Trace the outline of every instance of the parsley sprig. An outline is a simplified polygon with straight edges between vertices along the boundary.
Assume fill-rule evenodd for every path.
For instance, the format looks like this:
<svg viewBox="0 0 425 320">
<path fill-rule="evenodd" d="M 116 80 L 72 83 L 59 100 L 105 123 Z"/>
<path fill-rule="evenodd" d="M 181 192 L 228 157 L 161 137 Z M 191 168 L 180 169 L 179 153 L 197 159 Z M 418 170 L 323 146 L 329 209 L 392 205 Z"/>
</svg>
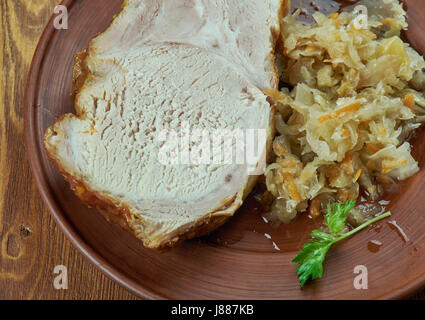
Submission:
<svg viewBox="0 0 425 320">
<path fill-rule="evenodd" d="M 346 223 L 349 211 L 353 209 L 356 203 L 355 201 L 347 201 L 343 203 L 334 203 L 333 210 L 329 203 L 327 207 L 327 213 L 324 217 L 325 222 L 330 232 L 325 232 L 318 230 L 313 230 L 311 234 L 311 240 L 303 246 L 301 252 L 291 261 L 298 264 L 297 271 L 297 276 L 302 287 L 311 278 L 312 280 L 323 277 L 323 263 L 328 252 L 332 245 L 356 233 L 370 225 L 384 218 L 391 216 L 390 212 L 385 213 L 370 220 L 356 228 L 346 233 L 341 233 Z"/>
</svg>

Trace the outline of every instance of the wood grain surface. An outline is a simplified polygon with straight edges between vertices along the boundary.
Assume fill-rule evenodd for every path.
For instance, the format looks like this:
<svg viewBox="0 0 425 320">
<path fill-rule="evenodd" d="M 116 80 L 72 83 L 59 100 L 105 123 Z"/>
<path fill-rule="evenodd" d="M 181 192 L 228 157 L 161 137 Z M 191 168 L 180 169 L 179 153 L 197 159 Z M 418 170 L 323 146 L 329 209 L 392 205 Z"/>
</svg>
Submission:
<svg viewBox="0 0 425 320">
<path fill-rule="evenodd" d="M 0 62 L 1 66 L 0 99 L 0 237 L 1 244 L 0 265 L 0 299 L 136 299 L 136 297 L 107 278 L 76 251 L 58 228 L 43 203 L 33 182 L 25 151 L 24 140 L 23 100 L 28 71 L 37 42 L 54 9 L 61 0 L 0 0 L 0 41 L 1 45 Z M 65 265 L 68 269 L 68 290 L 56 290 L 53 285 L 55 275 L 53 271 L 56 265 Z M 425 292 L 417 294 L 413 299 L 425 299 Z"/>
<path fill-rule="evenodd" d="M 1 243 L 0 266 L 0 299 L 135 299 L 137 298 L 106 277 L 77 252 L 56 225 L 43 203 L 33 182 L 24 147 L 24 138 L 23 101 L 28 72 L 33 54 L 42 32 L 60 0 L 0 0 L 0 41 L 1 45 L 0 60 L 1 69 L 0 74 L 0 140 L 0 239 Z M 56 265 L 65 265 L 68 270 L 68 290 L 56 290 L 52 284 L 56 275 L 53 272 Z"/>
</svg>

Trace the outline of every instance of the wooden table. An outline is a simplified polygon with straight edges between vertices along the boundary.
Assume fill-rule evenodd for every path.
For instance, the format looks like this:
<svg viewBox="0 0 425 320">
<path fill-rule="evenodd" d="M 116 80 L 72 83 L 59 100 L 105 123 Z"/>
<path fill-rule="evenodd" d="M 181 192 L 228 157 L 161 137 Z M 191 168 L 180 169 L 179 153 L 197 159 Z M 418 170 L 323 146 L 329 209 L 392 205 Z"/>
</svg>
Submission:
<svg viewBox="0 0 425 320">
<path fill-rule="evenodd" d="M 136 299 L 136 297 L 106 277 L 85 259 L 70 243 L 56 225 L 43 203 L 33 182 L 25 151 L 24 142 L 23 100 L 29 66 L 40 35 L 60 0 L 0 0 L 0 41 L 1 45 L 0 62 L 1 68 L 0 93 L 0 167 L 0 238 L 1 244 L 0 267 L 0 299 Z M 68 290 L 58 290 L 54 289 L 54 267 L 62 264 L 68 268 Z M 416 295 L 413 299 L 425 299 L 425 291 Z"/>
<path fill-rule="evenodd" d="M 33 182 L 25 150 L 24 139 L 23 100 L 29 66 L 40 35 L 60 0 L 0 0 L 0 41 L 1 45 L 0 62 L 1 68 L 0 93 L 0 137 L 1 141 L 0 156 L 0 236 L 1 244 L 0 267 L 0 299 L 135 299 L 136 297 L 106 277 L 82 256 L 70 243 L 56 225 L 43 203 Z M 53 282 L 56 276 L 53 272 L 56 265 L 65 265 L 68 270 L 68 290 L 55 290 Z"/>
</svg>

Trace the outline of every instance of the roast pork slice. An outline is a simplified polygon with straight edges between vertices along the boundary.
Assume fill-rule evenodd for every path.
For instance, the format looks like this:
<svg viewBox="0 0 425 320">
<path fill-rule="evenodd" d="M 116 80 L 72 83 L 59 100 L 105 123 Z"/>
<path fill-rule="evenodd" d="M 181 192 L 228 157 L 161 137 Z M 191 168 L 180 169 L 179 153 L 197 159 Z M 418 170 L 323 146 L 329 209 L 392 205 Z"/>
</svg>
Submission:
<svg viewBox="0 0 425 320">
<path fill-rule="evenodd" d="M 251 129 L 266 132 L 266 141 L 257 138 L 254 163 L 258 162 L 269 148 L 273 133 L 273 110 L 262 91 L 266 87 L 277 88 L 277 76 L 273 61 L 273 52 L 279 27 L 279 16 L 282 11 L 281 1 L 238 1 L 128 0 L 121 13 L 104 33 L 92 40 L 86 53 L 77 57 L 76 115 L 70 114 L 64 115 L 46 131 L 44 142 L 47 153 L 81 199 L 98 208 L 109 219 L 119 222 L 141 239 L 146 247 L 160 251 L 173 247 L 182 241 L 211 232 L 235 213 L 256 182 L 257 175 L 250 175 L 248 163 L 216 161 L 213 152 L 201 161 L 182 159 L 183 137 L 188 133 L 193 134 L 187 141 L 189 150 L 193 151 L 201 146 L 200 133 L 211 138 L 210 143 L 218 133 L 239 131 L 245 134 Z M 238 150 L 239 139 L 231 139 L 232 151 Z M 177 136 L 177 148 L 168 148 Z M 175 162 L 176 151 L 179 156 Z"/>
<path fill-rule="evenodd" d="M 101 59 L 112 59 L 123 51 L 150 42 L 170 42 L 190 44 L 222 56 L 248 76 L 255 85 L 261 88 L 276 87 L 278 83 L 277 72 L 274 62 L 274 50 L 276 39 L 279 35 L 280 25 L 280 18 L 287 10 L 287 0 L 248 0 L 242 1 L 228 0 L 127 0 L 122 13 L 116 18 L 109 29 L 93 40 L 90 46 L 90 55 L 88 62 L 91 67 Z"/>
</svg>

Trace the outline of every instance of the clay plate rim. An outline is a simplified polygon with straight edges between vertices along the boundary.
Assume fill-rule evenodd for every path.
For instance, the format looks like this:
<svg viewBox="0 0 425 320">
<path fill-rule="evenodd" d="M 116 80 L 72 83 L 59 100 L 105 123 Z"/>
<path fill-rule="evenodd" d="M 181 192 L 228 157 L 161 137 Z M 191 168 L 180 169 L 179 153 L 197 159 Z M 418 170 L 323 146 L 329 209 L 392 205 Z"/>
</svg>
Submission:
<svg viewBox="0 0 425 320">
<path fill-rule="evenodd" d="M 42 164 L 41 150 L 36 146 L 38 141 L 35 100 L 37 89 L 37 81 L 41 66 L 44 58 L 44 54 L 56 29 L 54 28 L 53 23 L 54 16 L 52 16 L 49 21 L 47 26 L 43 32 L 35 51 L 29 72 L 24 101 L 24 124 L 27 129 L 25 132 L 25 139 L 27 155 L 35 182 L 42 198 L 55 220 L 66 236 L 77 249 L 81 253 L 87 258 L 109 278 L 123 286 L 137 296 L 146 299 L 167 299 L 164 297 L 156 294 L 140 285 L 133 279 L 125 275 L 114 267 L 85 241 L 62 211 L 58 205 L 54 195 L 46 179 L 46 175 L 43 169 Z M 418 276 L 416 280 L 401 288 L 394 290 L 387 294 L 380 297 L 382 299 L 400 299 L 407 298 L 425 287 L 425 273 Z M 61 4 L 65 6 L 70 10 L 75 1 L 73 0 L 64 0 Z"/>
</svg>

